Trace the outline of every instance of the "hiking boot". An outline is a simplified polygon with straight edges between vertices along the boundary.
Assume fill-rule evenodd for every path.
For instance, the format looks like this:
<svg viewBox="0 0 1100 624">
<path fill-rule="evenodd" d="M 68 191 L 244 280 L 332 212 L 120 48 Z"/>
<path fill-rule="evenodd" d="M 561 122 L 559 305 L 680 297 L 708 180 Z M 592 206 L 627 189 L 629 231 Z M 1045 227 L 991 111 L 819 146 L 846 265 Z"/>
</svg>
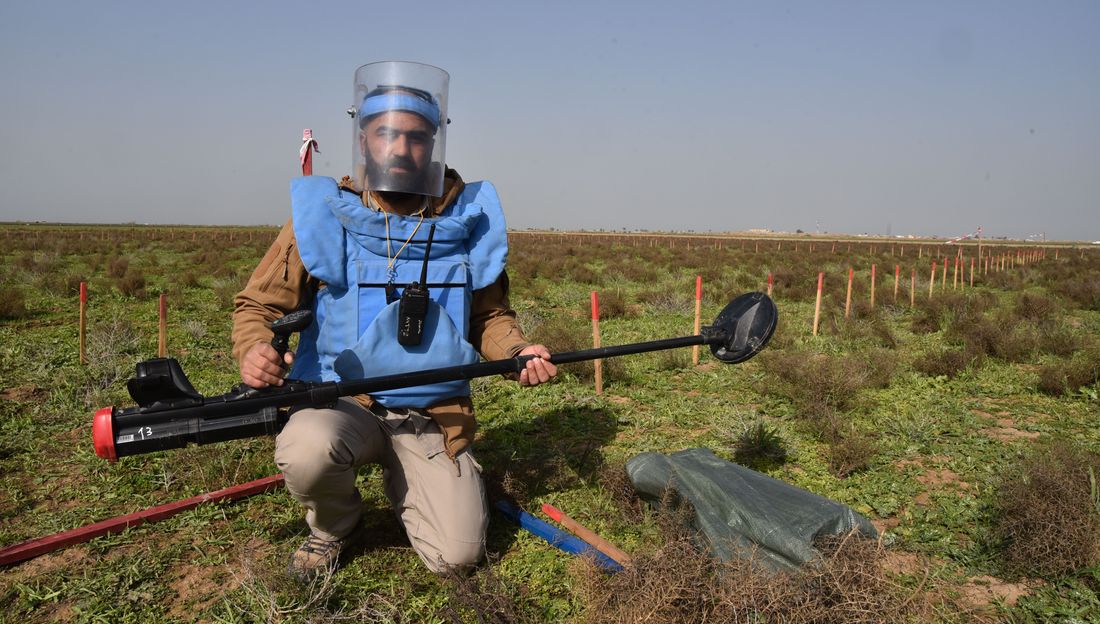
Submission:
<svg viewBox="0 0 1100 624">
<path fill-rule="evenodd" d="M 360 522 L 349 535 L 339 540 L 332 541 L 324 540 L 312 534 L 305 541 L 290 557 L 288 572 L 291 577 L 303 583 L 309 583 L 320 577 L 334 573 L 350 555 L 354 554 L 361 545 L 364 534 L 364 525 Z"/>
</svg>

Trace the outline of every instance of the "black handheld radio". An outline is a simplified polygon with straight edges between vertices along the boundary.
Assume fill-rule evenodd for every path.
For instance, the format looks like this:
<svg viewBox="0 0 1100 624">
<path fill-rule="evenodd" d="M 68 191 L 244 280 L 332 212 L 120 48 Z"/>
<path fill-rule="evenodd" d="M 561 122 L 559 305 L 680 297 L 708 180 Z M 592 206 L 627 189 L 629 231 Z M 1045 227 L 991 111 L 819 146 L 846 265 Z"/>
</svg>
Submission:
<svg viewBox="0 0 1100 624">
<path fill-rule="evenodd" d="M 419 283 L 415 281 L 406 286 L 400 299 L 398 313 L 398 343 L 404 346 L 415 346 L 421 344 L 429 299 L 429 292 L 427 288 L 427 269 L 431 246 L 434 235 L 435 227 L 434 222 L 430 227 L 424 254 L 422 270 Z"/>
</svg>

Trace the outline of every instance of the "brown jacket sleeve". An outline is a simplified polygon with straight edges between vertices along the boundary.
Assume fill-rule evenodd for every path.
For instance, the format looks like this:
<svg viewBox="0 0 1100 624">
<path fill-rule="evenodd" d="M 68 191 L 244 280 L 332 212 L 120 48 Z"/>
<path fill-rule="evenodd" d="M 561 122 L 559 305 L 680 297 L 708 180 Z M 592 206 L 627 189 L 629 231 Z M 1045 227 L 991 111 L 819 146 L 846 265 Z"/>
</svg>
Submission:
<svg viewBox="0 0 1100 624">
<path fill-rule="evenodd" d="M 294 235 L 292 222 L 288 220 L 252 275 L 244 289 L 235 297 L 234 304 L 232 340 L 232 355 L 238 363 L 252 346 L 260 342 L 270 341 L 273 335 L 269 327 L 270 323 L 310 302 L 321 282 L 308 274 L 300 258 Z"/>
<path fill-rule="evenodd" d="M 531 344 L 526 338 L 518 324 L 515 313 L 510 307 L 508 299 L 508 275 L 502 271 L 501 276 L 492 284 L 484 288 L 473 292 L 469 341 L 487 361 L 514 357 L 524 348 Z"/>
</svg>

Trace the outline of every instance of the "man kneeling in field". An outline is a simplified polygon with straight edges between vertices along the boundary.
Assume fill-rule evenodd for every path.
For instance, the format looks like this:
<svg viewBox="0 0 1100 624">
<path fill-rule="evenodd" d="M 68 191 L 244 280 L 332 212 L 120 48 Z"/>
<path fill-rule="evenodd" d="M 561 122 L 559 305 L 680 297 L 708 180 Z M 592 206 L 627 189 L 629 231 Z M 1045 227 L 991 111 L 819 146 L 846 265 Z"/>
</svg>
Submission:
<svg viewBox="0 0 1100 624">
<path fill-rule="evenodd" d="M 340 180 L 314 176 L 295 179 L 291 186 L 291 217 L 234 303 L 233 351 L 244 382 L 255 389 L 282 384 L 286 364 L 293 364 L 291 378 L 320 381 L 362 378 L 478 362 L 479 355 L 491 360 L 535 354 L 517 379 L 523 386 L 547 382 L 558 373 L 545 346 L 527 342 L 508 303 L 507 242 L 503 213 L 494 186 L 486 181 L 466 183 L 444 163 L 448 74 L 439 68 L 413 63 L 391 62 L 365 65 L 357 70 L 353 175 Z M 336 568 L 362 537 L 361 498 L 355 485 L 357 468 L 370 462 L 382 465 L 385 491 L 414 549 L 431 570 L 441 572 L 475 565 L 484 555 L 488 510 L 479 467 L 471 451 L 476 425 L 467 381 L 454 381 L 340 399 L 330 408 L 296 410 L 277 438 L 275 459 L 291 495 L 305 507 L 310 535 L 290 558 L 289 573 L 304 581 Z M 281 359 L 271 345 L 270 322 L 301 307 L 314 310 L 316 322 L 302 333 L 296 354 Z"/>
</svg>

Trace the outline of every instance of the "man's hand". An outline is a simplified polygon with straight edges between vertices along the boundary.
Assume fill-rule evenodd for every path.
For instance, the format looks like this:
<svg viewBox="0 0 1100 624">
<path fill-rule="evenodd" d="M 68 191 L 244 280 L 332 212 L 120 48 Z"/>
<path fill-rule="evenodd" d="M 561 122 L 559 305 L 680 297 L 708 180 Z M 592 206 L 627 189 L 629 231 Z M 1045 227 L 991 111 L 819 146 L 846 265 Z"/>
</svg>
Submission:
<svg viewBox="0 0 1100 624">
<path fill-rule="evenodd" d="M 536 344 L 525 348 L 519 352 L 518 356 L 533 355 L 537 357 L 527 361 L 525 369 L 519 374 L 519 384 L 526 386 L 532 386 L 547 382 L 557 375 L 557 367 L 549 361 L 551 355 L 549 351 L 544 345 Z"/>
<path fill-rule="evenodd" d="M 246 354 L 241 362 L 241 377 L 243 382 L 250 387 L 259 389 L 274 385 L 275 386 L 282 386 L 285 370 L 279 359 L 278 352 L 268 342 L 261 342 L 253 346 Z M 287 352 L 283 359 L 288 367 L 293 361 L 293 353 Z"/>
</svg>

